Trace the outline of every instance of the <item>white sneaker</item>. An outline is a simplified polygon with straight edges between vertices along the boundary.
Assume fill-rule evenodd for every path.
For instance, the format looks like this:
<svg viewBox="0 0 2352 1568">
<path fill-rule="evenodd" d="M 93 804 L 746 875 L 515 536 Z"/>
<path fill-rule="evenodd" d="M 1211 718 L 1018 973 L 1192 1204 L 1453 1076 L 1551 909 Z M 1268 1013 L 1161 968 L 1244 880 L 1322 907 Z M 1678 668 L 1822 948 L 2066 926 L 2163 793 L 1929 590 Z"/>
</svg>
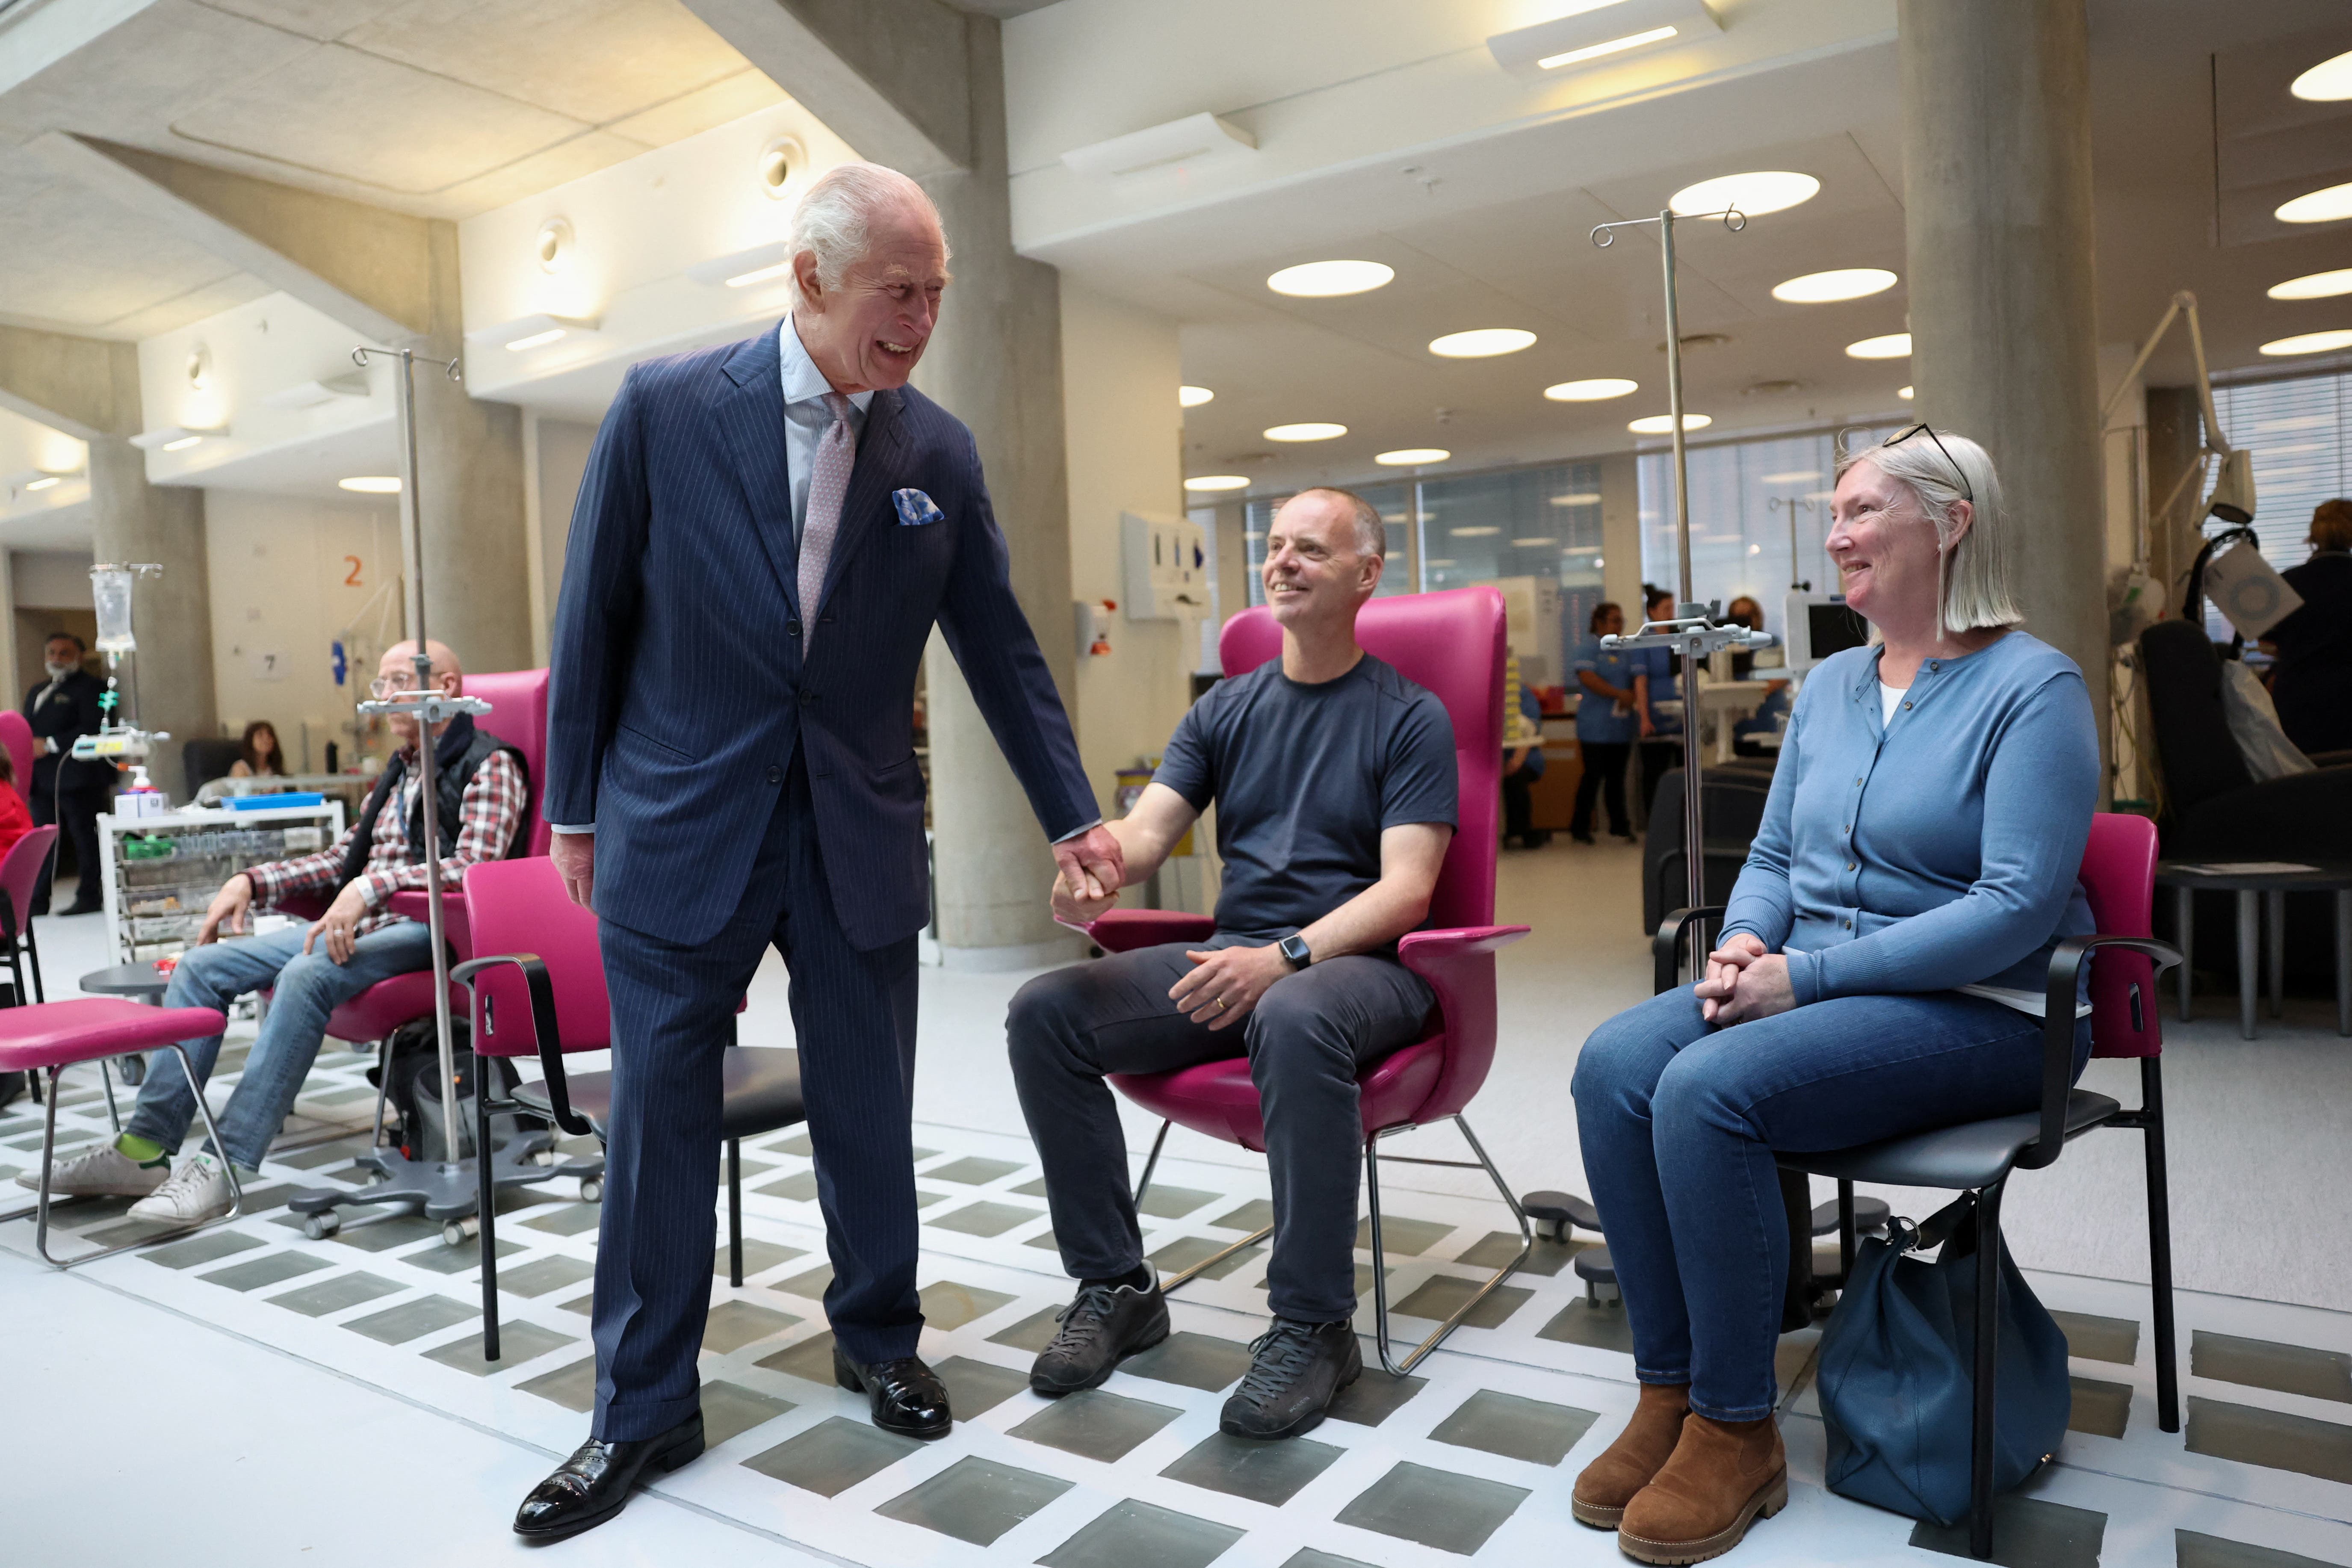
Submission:
<svg viewBox="0 0 2352 1568">
<path fill-rule="evenodd" d="M 106 1195 L 143 1197 L 152 1193 L 169 1178 L 168 1159 L 143 1165 L 131 1161 L 109 1142 L 57 1163 L 52 1171 L 50 1192 L 57 1196 Z M 37 1167 L 17 1174 L 18 1184 L 37 1190 L 41 1182 Z"/>
<path fill-rule="evenodd" d="M 227 1214 L 233 1202 L 226 1168 L 215 1155 L 200 1152 L 189 1158 L 155 1192 L 131 1205 L 128 1213 L 133 1218 L 180 1224 L 194 1224 Z"/>
</svg>

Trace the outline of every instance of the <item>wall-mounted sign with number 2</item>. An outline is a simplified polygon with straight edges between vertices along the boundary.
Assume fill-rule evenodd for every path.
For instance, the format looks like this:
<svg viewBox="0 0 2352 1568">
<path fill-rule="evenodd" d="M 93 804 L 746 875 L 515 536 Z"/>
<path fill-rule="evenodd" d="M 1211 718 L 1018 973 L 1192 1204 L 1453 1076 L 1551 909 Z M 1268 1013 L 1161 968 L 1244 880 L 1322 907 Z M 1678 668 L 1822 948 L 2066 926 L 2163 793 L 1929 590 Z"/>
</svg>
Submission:
<svg viewBox="0 0 2352 1568">
<path fill-rule="evenodd" d="M 343 562 L 347 563 L 349 570 L 343 581 L 344 585 L 356 586 L 363 585 L 362 579 L 362 563 L 361 557 L 348 554 L 342 557 Z"/>
</svg>

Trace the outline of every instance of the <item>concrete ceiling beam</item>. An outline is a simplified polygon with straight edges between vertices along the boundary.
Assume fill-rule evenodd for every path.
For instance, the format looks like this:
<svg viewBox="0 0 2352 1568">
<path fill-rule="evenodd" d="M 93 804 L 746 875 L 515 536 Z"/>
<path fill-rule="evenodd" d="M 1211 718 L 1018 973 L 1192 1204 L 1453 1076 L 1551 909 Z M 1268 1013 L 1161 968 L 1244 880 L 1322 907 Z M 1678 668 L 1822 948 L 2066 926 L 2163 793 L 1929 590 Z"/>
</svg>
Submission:
<svg viewBox="0 0 2352 1568">
<path fill-rule="evenodd" d="M 52 131 L 30 144 L 54 172 L 146 216 L 376 342 L 404 343 L 425 336 L 432 323 L 431 226 L 427 220 L 74 133 Z"/>
<path fill-rule="evenodd" d="M 968 169 L 974 162 L 966 16 L 937 0 L 684 0 L 689 10 L 865 157 L 919 178 Z"/>
<path fill-rule="evenodd" d="M 141 393 L 136 345 L 0 324 L 0 405 L 82 441 L 134 435 L 141 429 Z"/>
</svg>

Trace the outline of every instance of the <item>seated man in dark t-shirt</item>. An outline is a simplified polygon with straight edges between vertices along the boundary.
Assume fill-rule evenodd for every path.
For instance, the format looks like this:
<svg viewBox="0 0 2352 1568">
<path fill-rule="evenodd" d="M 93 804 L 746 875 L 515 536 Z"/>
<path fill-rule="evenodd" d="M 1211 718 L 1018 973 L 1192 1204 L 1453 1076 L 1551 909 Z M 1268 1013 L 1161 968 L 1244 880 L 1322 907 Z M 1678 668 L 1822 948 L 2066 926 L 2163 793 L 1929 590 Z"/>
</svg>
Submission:
<svg viewBox="0 0 2352 1568">
<path fill-rule="evenodd" d="M 1170 1331 L 1165 1300 L 1142 1252 L 1121 1125 L 1105 1074 L 1157 1072 L 1245 1054 L 1263 1105 L 1276 1219 L 1267 1287 L 1274 1321 L 1220 1421 L 1227 1434 L 1286 1437 L 1317 1426 L 1334 1394 L 1360 1374 L 1353 1256 L 1362 1142 L 1357 1074 L 1419 1037 L 1434 999 L 1427 984 L 1396 961 L 1398 938 L 1422 925 L 1458 812 L 1454 734 L 1442 702 L 1356 645 L 1353 621 L 1381 579 L 1386 537 L 1376 510 L 1349 492 L 1317 488 L 1290 499 L 1272 521 L 1263 575 L 1268 602 L 1284 633 L 1282 658 L 1214 686 L 1180 721 L 1156 775 L 1127 818 L 1114 823 L 1130 884 L 1146 879 L 1213 800 L 1223 876 L 1214 933 L 1205 943 L 1156 946 L 1048 973 L 1014 997 L 1008 1024 L 1012 1060 L 1028 1126 L 1043 1159 L 1056 1244 L 1080 1290 L 1031 1373 L 1032 1389 L 1051 1397 L 1102 1384 L 1121 1357 L 1157 1344 Z M 1116 902 L 1057 882 L 1052 897 L 1056 919 L 1082 925 Z"/>
</svg>

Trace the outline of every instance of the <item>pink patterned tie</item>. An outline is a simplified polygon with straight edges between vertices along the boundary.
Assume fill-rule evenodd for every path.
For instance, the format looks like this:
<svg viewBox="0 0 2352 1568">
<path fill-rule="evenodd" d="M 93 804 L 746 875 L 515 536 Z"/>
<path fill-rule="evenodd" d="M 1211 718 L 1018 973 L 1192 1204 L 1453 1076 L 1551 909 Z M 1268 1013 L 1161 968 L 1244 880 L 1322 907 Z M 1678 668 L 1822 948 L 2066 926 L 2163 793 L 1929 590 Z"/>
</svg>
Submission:
<svg viewBox="0 0 2352 1568">
<path fill-rule="evenodd" d="M 819 604 L 855 458 L 856 441 L 850 422 L 851 404 L 845 395 L 828 392 L 824 399 L 834 418 L 816 447 L 799 552 L 797 584 L 804 657 L 812 643 Z"/>
</svg>

